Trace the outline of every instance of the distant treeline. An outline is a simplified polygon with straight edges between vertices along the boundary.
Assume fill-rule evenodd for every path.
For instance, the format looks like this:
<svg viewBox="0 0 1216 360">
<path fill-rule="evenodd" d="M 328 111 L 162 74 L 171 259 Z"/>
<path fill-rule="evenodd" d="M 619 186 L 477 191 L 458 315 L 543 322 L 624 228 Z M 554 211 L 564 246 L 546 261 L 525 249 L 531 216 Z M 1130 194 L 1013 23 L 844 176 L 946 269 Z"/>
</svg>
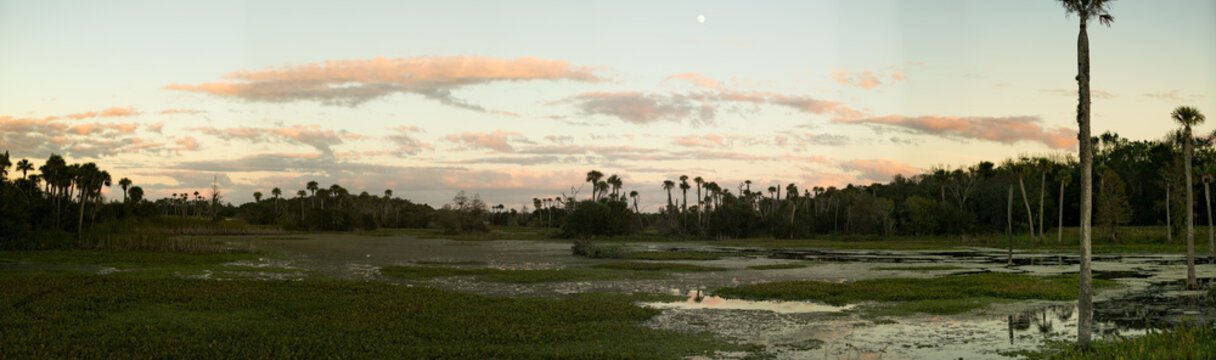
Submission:
<svg viewBox="0 0 1216 360">
<path fill-rule="evenodd" d="M 890 182 L 838 187 L 762 186 L 749 182 L 725 185 L 699 177 L 684 176 L 653 185 L 667 190 L 666 206 L 657 214 L 639 213 L 636 190 L 625 196 L 620 176 L 605 176 L 598 171 L 588 172 L 586 181 L 592 184 L 592 194 L 580 200 L 570 196 L 532 200 L 538 211 L 532 213 L 532 224 L 561 226 L 567 236 L 631 234 L 650 226 L 664 234 L 713 238 L 777 237 L 796 238 L 827 234 L 912 235 L 955 235 L 1004 233 L 1012 222 L 1015 234 L 1033 234 L 1037 241 L 1055 241 L 1055 227 L 1078 225 L 1079 169 L 1071 155 L 1056 154 L 1044 156 L 1022 156 L 997 163 L 986 161 L 960 168 L 937 167 L 923 174 L 896 177 Z M 1185 180 L 1180 132 L 1172 132 L 1160 140 L 1131 141 L 1111 132 L 1092 139 L 1095 146 L 1094 205 L 1095 237 L 1116 240 L 1117 225 L 1171 225 L 1173 234 L 1178 234 L 1185 222 Z M 1196 204 L 1194 215 L 1206 219 L 1207 209 L 1203 198 L 1216 167 L 1211 137 L 1196 137 L 1194 157 Z"/>
</svg>

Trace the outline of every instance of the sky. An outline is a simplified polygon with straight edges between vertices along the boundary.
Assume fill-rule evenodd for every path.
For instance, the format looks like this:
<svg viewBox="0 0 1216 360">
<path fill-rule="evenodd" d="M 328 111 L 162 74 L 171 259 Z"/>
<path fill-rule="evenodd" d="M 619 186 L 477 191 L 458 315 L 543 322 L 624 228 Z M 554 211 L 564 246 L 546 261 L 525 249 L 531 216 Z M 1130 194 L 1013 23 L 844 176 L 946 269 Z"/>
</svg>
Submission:
<svg viewBox="0 0 1216 360">
<path fill-rule="evenodd" d="M 934 167 L 956 167 L 1017 156 L 1076 153 L 1076 48 L 1078 21 L 1054 1 L 996 0 L 886 1 L 346 1 L 0 1 L 0 148 L 39 165 L 53 152 L 72 162 L 94 162 L 117 178 L 128 177 L 152 198 L 207 189 L 217 179 L 226 199 L 238 204 L 278 186 L 290 198 L 310 180 L 379 195 L 391 188 L 393 195 L 442 207 L 460 189 L 509 208 L 531 207 L 532 198 L 591 193 L 583 178 L 590 169 L 623 177 L 626 191 L 639 190 L 642 207 L 653 211 L 667 200 L 660 183 L 688 174 L 733 190 L 749 179 L 755 187 L 794 183 L 801 188 L 887 182 L 896 174 L 911 176 Z M 1090 27 L 1094 134 L 1111 131 L 1132 139 L 1157 139 L 1175 127 L 1168 114 L 1182 104 L 1216 115 L 1216 3 L 1208 0 L 1125 0 L 1113 2 L 1114 25 Z M 1215 128 L 1210 122 L 1197 128 L 1204 134 Z"/>
</svg>

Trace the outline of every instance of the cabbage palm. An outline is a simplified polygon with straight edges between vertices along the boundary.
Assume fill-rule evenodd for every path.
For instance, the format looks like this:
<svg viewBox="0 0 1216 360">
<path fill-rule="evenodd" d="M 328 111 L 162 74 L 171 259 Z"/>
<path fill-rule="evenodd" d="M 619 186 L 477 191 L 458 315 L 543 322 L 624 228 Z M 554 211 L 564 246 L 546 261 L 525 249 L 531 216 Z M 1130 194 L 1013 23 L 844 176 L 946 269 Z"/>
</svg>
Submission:
<svg viewBox="0 0 1216 360">
<path fill-rule="evenodd" d="M 1187 106 L 1180 106 L 1171 113 L 1171 118 L 1176 122 L 1182 125 L 1184 134 L 1183 150 L 1186 185 L 1186 216 L 1187 238 L 1187 262 L 1188 266 L 1187 279 L 1187 288 L 1193 290 L 1198 288 L 1194 266 L 1194 243 L 1193 198 L 1192 189 L 1193 185 L 1192 172 L 1192 153 L 1193 145 L 1192 127 L 1203 123 L 1205 119 L 1204 115 L 1195 108 Z"/>
<path fill-rule="evenodd" d="M 1078 72 L 1076 78 L 1078 85 L 1078 102 L 1076 115 L 1079 129 L 1080 175 L 1081 188 L 1080 211 L 1080 263 L 1078 307 L 1078 345 L 1082 347 L 1090 347 L 1092 311 L 1092 277 L 1090 259 L 1091 255 L 1092 187 L 1092 168 L 1093 154 L 1091 141 L 1090 120 L 1091 116 L 1089 46 L 1087 31 L 1088 20 L 1096 19 L 1102 24 L 1109 26 L 1115 20 L 1109 13 L 1109 7 L 1113 0 L 1057 0 L 1066 10 L 1066 14 L 1076 14 L 1080 19 L 1077 43 Z"/>
<path fill-rule="evenodd" d="M 673 206 L 672 202 L 672 198 L 671 191 L 675 186 L 674 182 L 670 180 L 665 180 L 662 184 L 662 188 L 667 191 L 667 208 L 669 212 Z"/>
<path fill-rule="evenodd" d="M 597 197 L 599 189 L 599 185 L 600 181 L 603 177 L 603 173 L 597 170 L 590 170 L 586 175 L 585 181 L 589 182 L 593 185 L 592 194 L 592 201 L 597 200 Z"/>
<path fill-rule="evenodd" d="M 275 203 L 275 212 L 276 216 L 278 216 L 279 200 L 282 193 L 281 189 L 277 187 L 276 187 L 272 189 L 271 193 L 274 199 Z"/>
<path fill-rule="evenodd" d="M 1060 200 L 1058 205 L 1059 209 L 1058 227 L 1057 242 L 1062 244 L 1063 217 L 1064 197 L 1065 190 L 1067 186 L 1071 181 L 1071 175 L 1066 171 L 1059 171 L 1056 176 L 1056 181 L 1060 183 L 1060 187 L 1059 196 Z"/>
<path fill-rule="evenodd" d="M 133 182 L 128 178 L 124 177 L 119 180 L 118 183 L 122 189 L 124 198 L 124 204 L 128 199 L 128 190 Z"/>
<path fill-rule="evenodd" d="M 1210 166 L 1203 171 L 1202 180 L 1204 185 L 1207 215 L 1209 246 L 1208 245 L 1210 262 L 1216 263 L 1216 245 L 1216 234 L 1213 233 L 1212 212 L 1209 186 L 1212 180 L 1212 174 L 1213 170 Z"/>
<path fill-rule="evenodd" d="M 32 162 L 31 164 L 28 159 L 21 159 L 17 164 L 15 170 L 22 172 L 22 177 L 23 179 L 27 178 L 28 171 L 33 170 Z"/>
</svg>

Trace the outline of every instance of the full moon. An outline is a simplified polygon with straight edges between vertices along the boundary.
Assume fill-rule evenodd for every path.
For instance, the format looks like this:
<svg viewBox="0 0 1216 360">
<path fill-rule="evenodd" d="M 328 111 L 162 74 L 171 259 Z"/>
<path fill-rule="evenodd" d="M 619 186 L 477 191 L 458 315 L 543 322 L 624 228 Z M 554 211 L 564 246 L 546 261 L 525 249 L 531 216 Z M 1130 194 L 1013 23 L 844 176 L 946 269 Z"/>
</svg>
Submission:
<svg viewBox="0 0 1216 360">
<path fill-rule="evenodd" d="M 697 17 L 697 21 L 700 23 L 703 23 L 707 20 L 706 19 L 704 15 L 698 15 Z"/>
</svg>

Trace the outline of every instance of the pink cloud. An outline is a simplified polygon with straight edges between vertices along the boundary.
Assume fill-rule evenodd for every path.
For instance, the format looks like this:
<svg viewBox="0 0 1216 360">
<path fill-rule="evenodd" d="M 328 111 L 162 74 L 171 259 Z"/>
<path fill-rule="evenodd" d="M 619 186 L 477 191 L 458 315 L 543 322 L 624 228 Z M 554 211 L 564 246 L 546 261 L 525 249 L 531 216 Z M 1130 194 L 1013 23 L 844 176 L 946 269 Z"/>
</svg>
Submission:
<svg viewBox="0 0 1216 360">
<path fill-rule="evenodd" d="M 472 148 L 477 148 L 488 149 L 502 153 L 513 153 L 515 150 L 510 143 L 513 140 L 527 140 L 521 133 L 515 132 L 508 132 L 500 130 L 496 130 L 491 133 L 483 133 L 465 132 L 459 135 L 453 134 L 444 138 L 451 142 L 463 144 Z"/>
<path fill-rule="evenodd" d="M 1024 141 L 1040 142 L 1050 147 L 1059 149 L 1070 148 L 1076 145 L 1076 134 L 1071 129 L 1065 128 L 1048 129 L 1041 125 L 1041 121 L 1038 117 L 1024 116 L 996 117 L 959 117 L 930 115 L 914 117 L 892 115 L 883 117 L 859 118 L 833 118 L 836 122 L 889 126 L 912 131 L 917 133 L 949 137 L 954 137 L 985 140 L 1008 144 Z"/>
<path fill-rule="evenodd" d="M 855 159 L 840 162 L 840 167 L 846 170 L 857 171 L 860 175 L 859 180 L 867 180 L 873 182 L 884 182 L 889 181 L 896 175 L 901 174 L 907 176 L 918 174 L 922 172 L 922 170 L 905 163 L 894 160 L 886 159 Z"/>
<path fill-rule="evenodd" d="M 220 129 L 212 127 L 191 128 L 190 130 L 198 130 L 205 134 L 215 136 L 225 140 L 240 139 L 255 142 L 280 141 L 311 146 L 325 154 L 332 154 L 332 146 L 342 144 L 342 136 L 350 134 L 345 131 L 336 131 L 322 128 L 318 125 L 296 125 L 289 127 L 271 128 L 238 127 L 234 128 Z"/>
<path fill-rule="evenodd" d="M 716 134 L 708 134 L 704 135 L 689 135 L 677 138 L 674 142 L 677 145 L 688 147 L 719 148 L 725 145 L 725 138 Z"/>
<path fill-rule="evenodd" d="M 594 73 L 599 69 L 585 66 L 577 67 L 566 61 L 524 57 L 513 59 L 461 56 L 436 57 L 350 59 L 286 66 L 258 71 L 240 70 L 224 75 L 225 81 L 211 82 L 194 85 L 176 83 L 167 85 L 165 89 L 196 92 L 251 101 L 279 102 L 316 101 L 330 105 L 355 106 L 367 101 L 394 93 L 413 93 L 437 100 L 445 104 L 484 112 L 488 110 L 452 97 L 451 90 L 470 85 L 509 81 L 546 80 L 565 80 L 587 82 L 596 82 L 604 80 Z M 505 115 L 515 114 L 499 111 Z"/>
<path fill-rule="evenodd" d="M 892 71 L 887 73 L 878 73 L 868 70 L 857 72 L 837 69 L 832 71 L 830 75 L 836 82 L 845 85 L 855 86 L 867 90 L 871 90 L 884 84 L 883 78 L 889 79 L 888 84 L 905 80 L 908 77 L 897 69 L 892 68 Z"/>
<path fill-rule="evenodd" d="M 130 116 L 140 114 L 133 109 L 135 108 L 129 106 L 125 108 L 119 107 L 113 107 L 98 111 L 93 111 L 63 115 L 65 117 L 77 120 L 95 117 L 119 117 Z"/>
<path fill-rule="evenodd" d="M 1197 100 L 1203 98 L 1203 96 L 1197 95 L 1189 95 L 1181 94 L 1181 90 L 1177 89 L 1158 93 L 1145 93 L 1144 96 L 1146 97 L 1175 102 L 1188 102 Z"/>
<path fill-rule="evenodd" d="M 159 112 L 161 114 L 200 114 L 207 112 L 203 110 L 183 109 L 167 109 Z"/>
<path fill-rule="evenodd" d="M 415 155 L 422 151 L 433 149 L 432 144 L 423 142 L 409 134 L 413 133 L 424 132 L 424 130 L 416 126 L 397 126 L 389 129 L 396 133 L 388 135 L 384 137 L 397 145 L 397 152 L 401 155 Z"/>
</svg>

